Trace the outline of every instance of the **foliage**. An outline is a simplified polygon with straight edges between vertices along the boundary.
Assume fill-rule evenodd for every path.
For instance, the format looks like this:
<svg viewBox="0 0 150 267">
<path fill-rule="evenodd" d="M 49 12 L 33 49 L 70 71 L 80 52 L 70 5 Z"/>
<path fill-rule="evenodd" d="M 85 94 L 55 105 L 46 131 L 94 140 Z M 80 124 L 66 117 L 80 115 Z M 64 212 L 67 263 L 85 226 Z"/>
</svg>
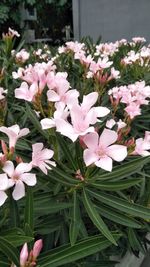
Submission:
<svg viewBox="0 0 150 267">
<path fill-rule="evenodd" d="M 70 42 L 54 51 L 46 45 L 36 50 L 32 47 L 22 51 L 23 42 L 12 52 L 14 46 L 16 33 L 9 31 L 8 35 L 3 35 L 0 46 L 0 85 L 5 91 L 1 89 L 0 110 L 0 136 L 2 143 L 0 159 L 1 175 L 5 172 L 15 184 L 0 190 L 8 197 L 6 201 L 0 208 L 0 266 L 19 266 L 19 253 L 24 243 L 28 243 L 30 252 L 35 240 L 42 239 L 44 244 L 41 253 L 37 259 L 37 267 L 73 266 L 78 267 L 115 266 L 115 262 L 110 260 L 110 256 L 124 255 L 128 249 L 138 256 L 139 252 L 145 253 L 147 248 L 147 235 L 149 231 L 150 209 L 150 180 L 149 133 L 150 105 L 145 101 L 141 106 L 141 114 L 133 116 L 126 111 L 127 102 L 116 102 L 110 89 L 124 87 L 127 91 L 129 83 L 135 88 L 137 82 L 144 81 L 144 89 L 147 93 L 146 101 L 150 97 L 149 87 L 150 81 L 149 71 L 150 67 L 150 54 L 143 59 L 141 51 L 149 52 L 148 48 L 143 46 L 141 41 L 123 42 L 112 44 L 93 44 L 89 39 L 85 39 L 85 43 Z M 118 135 L 114 145 L 126 149 L 128 153 L 122 160 L 115 160 L 112 171 L 107 171 L 107 166 L 99 167 L 95 160 L 89 165 L 85 158 L 85 151 L 90 148 L 84 134 L 80 135 L 74 140 L 72 136 L 65 134 L 65 127 L 60 131 L 55 119 L 56 103 L 50 100 L 49 92 L 58 93 L 59 85 L 63 91 L 71 92 L 72 88 L 77 88 L 79 93 L 78 101 L 83 104 L 84 95 L 96 96 L 96 107 L 107 107 L 110 112 L 92 124 L 97 133 L 102 135 L 104 128 L 109 128 L 107 122 L 113 119 L 115 123 L 109 133 Z M 32 167 L 28 172 L 33 168 L 32 178 L 36 176 L 37 180 L 36 186 L 22 182 L 26 192 L 25 196 L 17 200 L 14 192 L 16 180 L 23 179 L 9 174 L 10 162 L 17 166 L 23 161 L 29 167 L 28 163 L 32 163 Z M 29 134 L 11 138 L 7 128 L 17 124 L 21 129 L 30 128 Z M 53 161 L 48 161 L 45 170 L 40 160 L 37 165 L 33 161 L 33 157 L 42 157 L 43 150 L 50 154 L 54 150 Z M 55 127 L 44 130 L 41 125 L 44 119 L 53 119 Z M 137 53 L 140 57 L 130 64 L 124 63 L 130 60 L 130 51 Z M 31 95 L 25 94 L 20 98 L 17 90 L 29 90 L 33 85 Z M 36 143 L 40 143 L 44 145 L 39 154 L 33 151 Z M 106 66 L 102 65 L 94 72 L 93 65 L 101 64 L 104 58 Z M 80 114 L 78 121 L 82 116 L 82 112 L 87 112 L 86 108 L 91 100 L 90 97 Z M 72 126 L 73 122 L 71 112 L 65 121 Z M 139 139 L 145 145 L 138 150 L 136 141 Z M 120 118 L 125 125 L 119 129 L 117 123 Z M 113 77 L 111 69 L 113 65 L 116 71 Z M 98 155 L 101 159 L 106 151 L 102 150 L 103 154 Z M 95 107 L 91 107 L 94 115 Z M 63 97 L 58 100 L 64 102 Z M 10 146 L 10 140 L 14 142 Z M 33 76 L 35 80 L 31 82 Z M 91 133 L 86 133 L 88 137 Z"/>
</svg>

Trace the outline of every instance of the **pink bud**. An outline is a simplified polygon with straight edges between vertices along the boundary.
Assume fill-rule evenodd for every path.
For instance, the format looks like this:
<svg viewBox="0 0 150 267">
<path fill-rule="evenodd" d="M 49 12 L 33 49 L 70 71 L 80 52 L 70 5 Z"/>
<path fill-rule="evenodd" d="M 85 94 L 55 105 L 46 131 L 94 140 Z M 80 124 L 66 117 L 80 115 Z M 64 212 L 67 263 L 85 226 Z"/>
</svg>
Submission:
<svg viewBox="0 0 150 267">
<path fill-rule="evenodd" d="M 5 155 L 9 152 L 8 151 L 6 143 L 2 140 L 1 139 L 1 144 L 2 150 Z"/>
<path fill-rule="evenodd" d="M 20 263 L 21 267 L 24 267 L 28 258 L 28 247 L 26 242 L 22 248 L 22 249 L 20 253 Z"/>
<path fill-rule="evenodd" d="M 36 259 L 40 253 L 41 250 L 43 246 L 43 242 L 42 239 L 40 239 L 36 241 L 33 247 L 33 257 Z"/>
</svg>

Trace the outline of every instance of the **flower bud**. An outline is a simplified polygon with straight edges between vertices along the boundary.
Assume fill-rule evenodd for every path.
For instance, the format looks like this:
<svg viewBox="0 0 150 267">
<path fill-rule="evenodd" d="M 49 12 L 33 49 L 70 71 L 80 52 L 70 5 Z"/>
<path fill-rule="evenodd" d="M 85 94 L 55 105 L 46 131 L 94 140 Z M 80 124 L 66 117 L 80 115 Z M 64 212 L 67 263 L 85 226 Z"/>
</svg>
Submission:
<svg viewBox="0 0 150 267">
<path fill-rule="evenodd" d="M 28 257 L 28 247 L 26 242 L 22 248 L 21 252 L 20 253 L 20 263 L 21 267 L 24 267 L 27 261 Z"/>
<path fill-rule="evenodd" d="M 33 255 L 34 259 L 36 259 L 40 253 L 41 250 L 43 246 L 43 242 L 42 239 L 40 239 L 36 241 L 33 247 Z"/>
</svg>

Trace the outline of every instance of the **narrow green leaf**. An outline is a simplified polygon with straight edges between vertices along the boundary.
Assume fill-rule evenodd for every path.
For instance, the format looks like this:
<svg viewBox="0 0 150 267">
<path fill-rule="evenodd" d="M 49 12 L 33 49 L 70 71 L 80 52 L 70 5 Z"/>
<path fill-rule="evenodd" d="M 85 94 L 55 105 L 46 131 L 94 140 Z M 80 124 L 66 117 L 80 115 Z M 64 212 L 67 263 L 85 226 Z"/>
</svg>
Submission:
<svg viewBox="0 0 150 267">
<path fill-rule="evenodd" d="M 83 202 L 86 210 L 89 216 L 93 223 L 106 238 L 111 242 L 116 245 L 117 245 L 116 242 L 113 237 L 107 226 L 102 219 L 96 210 L 93 204 L 88 195 L 85 191 L 84 189 L 83 191 Z"/>
<path fill-rule="evenodd" d="M 72 167 L 76 172 L 77 168 L 76 163 L 74 158 L 73 157 L 68 145 L 68 144 L 60 134 L 56 133 L 56 136 L 59 144 L 64 154 L 67 161 L 69 162 L 71 168 L 72 165 Z"/>
<path fill-rule="evenodd" d="M 150 219 L 150 208 L 145 207 L 125 200 L 111 195 L 112 194 L 106 194 L 102 192 L 96 192 L 92 190 L 86 189 L 86 191 L 101 202 L 123 212 L 125 212 L 128 214 L 130 214 L 136 217 L 139 217 L 145 219 Z"/>
<path fill-rule="evenodd" d="M 69 232 L 70 240 L 71 245 L 73 246 L 75 243 L 77 239 L 79 232 L 81 221 L 80 209 L 79 205 L 76 191 L 74 191 L 73 196 L 73 206 L 71 210 L 71 220 Z"/>
<path fill-rule="evenodd" d="M 82 241 L 76 243 L 74 246 L 70 247 L 70 245 L 68 245 L 62 246 L 53 250 L 49 252 L 45 253 L 39 257 L 38 264 L 42 267 L 55 267 L 64 265 L 83 258 L 101 251 L 110 246 L 111 242 L 100 235 L 92 237 L 90 237 Z M 113 234 L 113 238 L 117 241 L 120 237 L 121 236 L 117 234 Z"/>
<path fill-rule="evenodd" d="M 117 191 L 126 189 L 131 187 L 143 181 L 142 180 L 141 178 L 131 178 L 131 179 L 120 181 L 110 182 L 112 181 L 101 181 L 94 183 L 90 184 L 94 187 L 98 189 L 109 191 Z"/>
<path fill-rule="evenodd" d="M 39 120 L 38 120 L 36 115 L 34 111 L 30 108 L 30 106 L 26 101 L 26 109 L 27 115 L 29 119 L 32 123 L 37 131 L 38 132 L 47 139 L 48 139 L 48 136 L 44 130 L 43 131 L 40 123 Z"/>
<path fill-rule="evenodd" d="M 124 214 L 120 213 L 120 211 L 117 211 L 111 208 L 106 206 L 101 203 L 99 206 L 99 204 L 95 205 L 96 208 L 99 213 L 103 216 L 109 220 L 110 220 L 118 224 L 119 224 L 133 228 L 141 228 L 141 225 L 134 219 Z"/>
<path fill-rule="evenodd" d="M 128 231 L 128 236 L 130 244 L 133 250 L 138 251 L 138 250 L 142 252 L 144 255 L 146 252 L 144 248 L 144 246 L 142 246 L 142 244 L 138 238 L 138 236 L 137 236 L 135 231 L 133 229 L 129 228 Z"/>
<path fill-rule="evenodd" d="M 0 237 L 0 249 L 8 258 L 9 259 L 17 266 L 19 266 L 19 251 L 9 242 L 4 238 L 2 237 Z"/>
<path fill-rule="evenodd" d="M 114 167 L 112 172 L 108 173 L 109 172 L 100 175 L 96 175 L 92 177 L 95 180 L 109 180 L 109 178 L 112 182 L 115 178 L 115 180 L 119 180 L 126 177 L 131 176 L 133 174 L 137 173 L 144 165 L 150 161 L 150 157 L 142 157 L 140 158 L 136 158 L 138 159 L 131 160 L 128 162 L 116 167 Z"/>
<path fill-rule="evenodd" d="M 33 241 L 34 239 L 33 237 L 18 235 L 8 235 L 10 236 L 5 236 L 5 239 L 9 242 L 15 247 L 21 246 L 22 245 L 27 242 L 27 243 Z"/>
<path fill-rule="evenodd" d="M 33 210 L 33 194 L 32 189 L 31 187 L 27 187 L 26 199 L 25 210 L 25 220 L 24 224 L 28 224 L 31 230 L 33 230 L 33 221 L 34 217 Z"/>
</svg>

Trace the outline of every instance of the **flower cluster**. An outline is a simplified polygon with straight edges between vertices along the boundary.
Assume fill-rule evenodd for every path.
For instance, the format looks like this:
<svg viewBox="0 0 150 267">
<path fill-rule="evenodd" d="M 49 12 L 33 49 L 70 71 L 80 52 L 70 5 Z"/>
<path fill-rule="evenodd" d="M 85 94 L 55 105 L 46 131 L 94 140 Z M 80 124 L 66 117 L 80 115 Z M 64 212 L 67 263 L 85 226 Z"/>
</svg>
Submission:
<svg viewBox="0 0 150 267">
<path fill-rule="evenodd" d="M 10 127 L 3 127 L 5 126 L 0 127 L 0 132 L 4 133 L 8 136 L 9 140 L 9 148 L 2 140 L 2 153 L 0 153 L 0 166 L 1 170 L 0 177 L 0 206 L 3 205 L 7 197 L 6 191 L 11 188 L 13 189 L 12 193 L 12 197 L 16 200 L 18 200 L 25 196 L 25 184 L 29 186 L 33 186 L 37 183 L 37 179 L 35 173 L 30 172 L 34 167 L 38 167 L 43 173 L 47 174 L 47 169 L 51 169 L 49 164 L 55 166 L 55 162 L 49 160 L 53 155 L 53 150 L 44 148 L 42 143 L 37 143 L 32 146 L 32 158 L 31 162 L 27 163 L 23 162 L 22 158 L 16 156 L 15 150 L 16 144 L 18 139 L 24 137 L 29 133 L 29 129 L 27 128 L 20 129 L 19 125 L 14 125 Z"/>
<path fill-rule="evenodd" d="M 110 89 L 108 93 L 111 98 L 113 105 L 117 105 L 117 107 L 119 103 L 124 103 L 126 106 L 125 110 L 129 117 L 132 119 L 136 116 L 141 114 L 141 105 L 148 105 L 149 101 L 148 102 L 147 98 L 150 98 L 150 86 L 146 86 L 145 81 L 139 81 L 134 84 L 130 84 L 127 86 L 114 87 L 111 89 Z"/>
</svg>

